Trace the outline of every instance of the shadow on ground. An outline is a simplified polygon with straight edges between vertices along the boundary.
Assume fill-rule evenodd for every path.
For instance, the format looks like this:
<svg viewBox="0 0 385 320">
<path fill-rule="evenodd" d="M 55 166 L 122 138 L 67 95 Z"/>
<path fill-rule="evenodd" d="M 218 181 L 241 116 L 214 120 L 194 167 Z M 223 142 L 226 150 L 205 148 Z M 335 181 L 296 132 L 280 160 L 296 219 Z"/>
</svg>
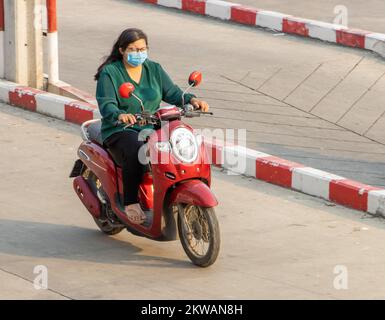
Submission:
<svg viewBox="0 0 385 320">
<path fill-rule="evenodd" d="M 0 244 L 0 253 L 25 257 L 48 258 L 94 262 L 99 263 L 115 264 L 124 265 L 124 264 L 154 267 L 180 268 L 185 269 L 195 268 L 187 259 L 184 261 L 165 257 L 145 255 L 141 254 L 142 250 L 119 236 L 109 236 L 105 235 L 99 231 L 75 226 L 27 221 L 0 219 L 0 233 L 2 237 Z M 122 235 L 126 232 L 122 230 Z"/>
</svg>

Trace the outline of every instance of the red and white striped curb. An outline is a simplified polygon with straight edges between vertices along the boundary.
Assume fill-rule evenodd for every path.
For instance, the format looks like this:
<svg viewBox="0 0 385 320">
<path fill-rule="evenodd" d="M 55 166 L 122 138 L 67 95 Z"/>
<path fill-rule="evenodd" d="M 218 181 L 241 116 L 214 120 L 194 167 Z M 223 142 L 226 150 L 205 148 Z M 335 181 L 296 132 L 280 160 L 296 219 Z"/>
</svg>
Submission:
<svg viewBox="0 0 385 320">
<path fill-rule="evenodd" d="M 342 25 L 334 24 L 308 19 L 301 18 L 290 15 L 272 11 L 263 10 L 230 2 L 218 0 L 141 0 L 141 1 L 167 7 L 169 7 L 217 18 L 224 20 L 232 21 L 247 25 L 257 26 L 285 33 L 298 35 L 305 37 L 313 38 L 346 46 L 366 49 L 378 53 L 385 58 L 385 34 L 356 29 L 351 29 Z"/>
<path fill-rule="evenodd" d="M 239 164 L 234 159 L 244 158 L 246 169 L 239 173 L 261 180 L 298 191 L 310 195 L 322 198 L 338 204 L 375 215 L 379 215 L 385 217 L 385 190 L 379 188 L 364 184 L 336 175 L 283 159 L 262 152 L 239 146 L 229 146 L 211 143 L 207 141 L 205 143 L 212 157 L 212 163 L 217 166 L 236 172 Z"/>
<path fill-rule="evenodd" d="M 94 105 L 58 95 L 57 95 L 36 89 L 19 85 L 15 83 L 3 80 L 0 80 L 0 100 L 9 104 L 46 115 L 78 124 L 80 124 L 87 120 L 96 118 L 100 118 L 100 114 L 98 108 Z"/>
<path fill-rule="evenodd" d="M 385 190 L 367 185 L 332 174 L 283 159 L 261 152 L 240 146 L 220 143 L 212 143 L 209 139 L 205 139 L 205 143 L 213 164 L 231 171 L 258 179 L 284 187 L 289 188 L 314 196 L 318 197 L 349 207 L 376 215 L 385 216 Z M 0 100 L 9 104 L 63 120 L 79 124 L 87 120 L 100 118 L 100 114 L 96 106 L 88 103 L 77 101 L 73 99 L 18 85 L 12 82 L 0 80 Z M 240 172 L 238 167 L 240 161 L 245 164 Z"/>
</svg>

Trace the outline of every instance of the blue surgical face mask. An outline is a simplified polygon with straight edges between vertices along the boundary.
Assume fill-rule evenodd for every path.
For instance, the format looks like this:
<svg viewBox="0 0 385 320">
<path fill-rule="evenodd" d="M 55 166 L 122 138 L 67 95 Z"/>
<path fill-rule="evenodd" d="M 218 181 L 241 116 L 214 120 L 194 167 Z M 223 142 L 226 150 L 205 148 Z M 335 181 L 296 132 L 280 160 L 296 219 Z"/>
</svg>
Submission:
<svg viewBox="0 0 385 320">
<path fill-rule="evenodd" d="M 135 67 L 140 65 L 143 64 L 148 57 L 147 51 L 143 51 L 145 52 L 133 52 L 128 54 L 127 58 L 127 62 L 131 65 Z"/>
</svg>

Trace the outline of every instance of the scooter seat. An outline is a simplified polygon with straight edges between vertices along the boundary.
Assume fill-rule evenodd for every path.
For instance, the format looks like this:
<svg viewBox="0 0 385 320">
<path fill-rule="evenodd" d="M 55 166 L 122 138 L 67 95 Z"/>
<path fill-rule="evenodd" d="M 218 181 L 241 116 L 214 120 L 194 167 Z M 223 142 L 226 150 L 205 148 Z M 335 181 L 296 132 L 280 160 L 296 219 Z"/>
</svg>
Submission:
<svg viewBox="0 0 385 320">
<path fill-rule="evenodd" d="M 104 146 L 103 145 L 103 141 L 101 135 L 101 122 L 99 121 L 97 122 L 91 123 L 88 127 L 88 138 L 92 141 L 97 143 L 105 148 L 111 156 L 113 160 L 118 167 L 121 167 L 121 163 L 120 163 L 114 158 L 109 149 Z M 149 164 L 145 164 L 147 165 L 144 165 L 144 172 L 151 172 L 151 168 Z"/>
<path fill-rule="evenodd" d="M 103 145 L 103 141 L 101 135 L 101 122 L 99 121 L 95 122 L 94 122 L 89 125 L 87 130 L 89 139 L 92 141 L 97 143 L 102 146 Z"/>
</svg>

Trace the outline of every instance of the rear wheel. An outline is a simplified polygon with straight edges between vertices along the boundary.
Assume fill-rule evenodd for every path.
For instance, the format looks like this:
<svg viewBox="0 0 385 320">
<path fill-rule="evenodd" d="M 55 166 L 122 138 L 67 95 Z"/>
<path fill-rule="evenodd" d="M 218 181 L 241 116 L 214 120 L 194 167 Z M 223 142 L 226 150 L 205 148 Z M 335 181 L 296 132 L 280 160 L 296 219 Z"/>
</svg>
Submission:
<svg viewBox="0 0 385 320">
<path fill-rule="evenodd" d="M 98 178 L 92 171 L 87 168 L 83 173 L 83 176 L 92 189 L 94 193 L 98 198 L 101 203 L 101 212 L 99 218 L 93 217 L 96 224 L 102 232 L 108 235 L 114 235 L 120 233 L 126 227 L 121 224 L 115 219 L 115 215 L 110 206 L 109 201 Z"/>
<path fill-rule="evenodd" d="M 187 255 L 194 264 L 201 267 L 207 267 L 211 265 L 216 261 L 220 247 L 220 234 L 218 221 L 213 208 L 208 208 L 192 205 L 178 205 L 178 230 L 181 243 Z"/>
<path fill-rule="evenodd" d="M 114 235 L 120 233 L 124 228 L 125 227 L 119 226 L 115 226 L 107 219 L 95 218 L 94 216 L 94 220 L 97 225 L 102 232 L 108 235 Z"/>
</svg>

